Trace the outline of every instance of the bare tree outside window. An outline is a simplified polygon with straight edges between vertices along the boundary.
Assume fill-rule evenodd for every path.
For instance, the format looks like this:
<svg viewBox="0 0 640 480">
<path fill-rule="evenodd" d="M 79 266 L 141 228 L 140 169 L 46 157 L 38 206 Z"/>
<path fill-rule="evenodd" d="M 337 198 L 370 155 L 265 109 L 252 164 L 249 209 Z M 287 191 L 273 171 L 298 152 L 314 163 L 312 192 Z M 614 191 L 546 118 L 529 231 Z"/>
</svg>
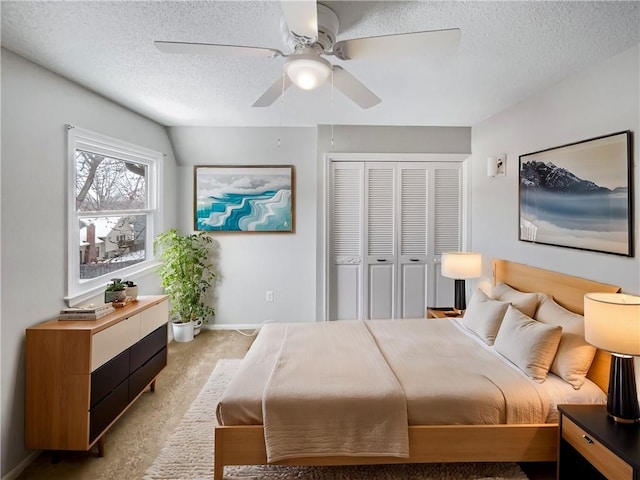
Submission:
<svg viewBox="0 0 640 480">
<path fill-rule="evenodd" d="M 142 262 L 146 259 L 146 247 L 145 243 L 147 222 L 147 184 L 148 166 L 79 149 L 76 152 L 76 210 L 79 214 L 80 255 L 80 279 L 88 279 L 111 273 L 131 265 Z"/>
<path fill-rule="evenodd" d="M 127 210 L 146 208 L 146 186 L 147 166 L 80 150 L 76 150 L 76 210 L 82 211 Z"/>
</svg>

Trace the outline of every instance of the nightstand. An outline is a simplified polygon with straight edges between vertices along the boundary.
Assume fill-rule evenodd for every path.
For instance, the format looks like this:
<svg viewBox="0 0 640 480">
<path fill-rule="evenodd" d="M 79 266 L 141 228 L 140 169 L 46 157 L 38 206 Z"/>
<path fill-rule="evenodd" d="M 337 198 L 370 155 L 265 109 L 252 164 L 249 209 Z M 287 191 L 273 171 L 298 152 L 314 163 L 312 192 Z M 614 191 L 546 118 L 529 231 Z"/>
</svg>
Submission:
<svg viewBox="0 0 640 480">
<path fill-rule="evenodd" d="M 460 314 L 451 314 L 454 308 L 427 308 L 426 315 L 426 319 L 441 318 L 461 318 L 465 315 L 463 310 Z"/>
<path fill-rule="evenodd" d="M 559 405 L 560 419 L 560 433 L 558 463 L 558 479 L 563 480 L 576 478 L 585 479 L 640 480 L 640 424 L 617 424 L 607 416 L 605 405 Z"/>
</svg>

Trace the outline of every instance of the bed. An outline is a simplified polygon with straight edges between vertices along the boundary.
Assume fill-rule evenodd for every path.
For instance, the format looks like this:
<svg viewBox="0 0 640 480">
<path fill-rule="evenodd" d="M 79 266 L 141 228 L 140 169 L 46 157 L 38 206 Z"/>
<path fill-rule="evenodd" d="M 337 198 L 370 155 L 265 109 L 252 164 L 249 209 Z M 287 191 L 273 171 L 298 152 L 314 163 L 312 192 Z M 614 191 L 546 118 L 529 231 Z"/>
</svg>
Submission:
<svg viewBox="0 0 640 480">
<path fill-rule="evenodd" d="M 400 444 L 396 450 L 378 455 L 365 452 L 361 455 L 308 454 L 303 450 L 296 454 L 284 452 L 274 460 L 269 431 L 261 422 L 261 406 L 265 399 L 251 398 L 246 405 L 239 405 L 235 408 L 240 414 L 237 421 L 229 419 L 215 429 L 214 468 L 214 480 L 223 480 L 224 465 L 251 465 L 273 463 L 284 465 L 328 465 L 496 461 L 552 461 L 557 459 L 558 425 L 551 417 L 544 418 L 544 409 L 535 423 L 460 424 L 457 420 L 445 425 L 415 415 L 421 407 L 407 408 L 411 421 L 407 420 L 406 449 Z M 588 292 L 618 292 L 618 287 L 562 274 L 503 260 L 495 260 L 493 264 L 493 285 L 505 284 L 521 292 L 538 292 L 546 294 L 567 310 L 581 314 L 583 310 L 583 295 Z M 598 350 L 587 374 L 588 381 L 606 392 L 610 359 L 607 353 Z M 268 354 L 264 354 L 264 358 L 259 358 L 252 370 L 254 389 L 259 392 L 270 373 Z M 388 322 L 389 327 L 378 323 L 382 335 L 395 324 L 405 328 L 421 327 L 416 321 Z M 381 348 L 385 359 L 393 358 L 393 350 L 386 352 Z M 348 337 L 360 335 L 360 327 L 356 326 Z M 278 329 L 271 329 L 269 335 L 279 336 Z M 264 373 L 259 371 L 258 365 L 266 365 Z M 392 386 L 394 380 L 390 377 L 387 383 Z M 367 371 L 356 372 L 366 377 Z M 281 408 L 286 414 L 287 403 Z M 444 323 L 436 328 L 445 328 Z M 321 343 L 317 348 L 324 348 Z"/>
</svg>

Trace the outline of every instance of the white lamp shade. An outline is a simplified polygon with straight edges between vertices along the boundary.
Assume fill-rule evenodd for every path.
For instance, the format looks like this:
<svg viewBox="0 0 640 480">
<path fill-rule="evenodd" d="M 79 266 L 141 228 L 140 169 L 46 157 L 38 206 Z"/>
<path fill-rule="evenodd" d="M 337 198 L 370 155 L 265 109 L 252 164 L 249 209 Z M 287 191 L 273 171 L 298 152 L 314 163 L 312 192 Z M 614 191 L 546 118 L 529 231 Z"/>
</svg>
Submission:
<svg viewBox="0 0 640 480">
<path fill-rule="evenodd" d="M 598 348 L 614 353 L 638 356 L 640 355 L 640 297 L 631 295 L 614 293 L 587 293 L 584 298 L 585 340 Z"/>
<path fill-rule="evenodd" d="M 325 83 L 331 72 L 331 66 L 327 61 L 316 55 L 299 54 L 291 57 L 287 62 L 284 67 L 285 72 L 294 84 L 300 88 L 307 90 L 315 89 Z"/>
<path fill-rule="evenodd" d="M 442 254 L 441 261 L 441 273 L 444 277 L 456 279 L 467 279 L 480 277 L 482 272 L 482 258 L 480 253 L 468 252 L 448 252 Z"/>
</svg>

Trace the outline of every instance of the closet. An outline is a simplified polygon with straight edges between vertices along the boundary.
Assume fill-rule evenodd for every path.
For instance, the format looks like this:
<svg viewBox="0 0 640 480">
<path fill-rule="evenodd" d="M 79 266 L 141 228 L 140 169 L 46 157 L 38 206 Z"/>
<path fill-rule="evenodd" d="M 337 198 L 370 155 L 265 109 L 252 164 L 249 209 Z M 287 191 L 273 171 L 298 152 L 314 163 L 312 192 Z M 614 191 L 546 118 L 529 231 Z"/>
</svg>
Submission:
<svg viewBox="0 0 640 480">
<path fill-rule="evenodd" d="M 327 238 L 329 266 L 328 319 L 371 319 L 424 317 L 426 307 L 452 303 L 448 297 L 453 298 L 451 280 L 440 277 L 439 262 L 441 252 L 461 250 L 463 217 L 462 206 L 462 162 L 438 161 L 419 162 L 373 161 L 335 161 L 330 163 Z"/>
</svg>

